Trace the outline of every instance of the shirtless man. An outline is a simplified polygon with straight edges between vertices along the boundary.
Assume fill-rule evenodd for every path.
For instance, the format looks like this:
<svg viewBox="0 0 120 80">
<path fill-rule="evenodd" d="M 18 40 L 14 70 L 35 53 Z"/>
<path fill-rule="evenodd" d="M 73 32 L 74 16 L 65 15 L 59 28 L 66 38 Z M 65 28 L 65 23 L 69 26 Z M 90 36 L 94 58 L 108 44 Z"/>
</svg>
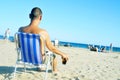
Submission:
<svg viewBox="0 0 120 80">
<path fill-rule="evenodd" d="M 30 24 L 24 27 L 19 28 L 19 32 L 24 32 L 29 33 L 40 34 L 43 38 L 41 39 L 42 53 L 43 57 L 44 55 L 44 47 L 42 46 L 46 45 L 47 48 L 54 53 L 55 53 L 61 56 L 63 64 L 65 64 L 66 61 L 67 63 L 68 57 L 65 53 L 64 53 L 60 51 L 55 47 L 52 45 L 48 32 L 46 30 L 39 28 L 39 25 L 41 21 L 42 17 L 42 12 L 40 8 L 36 7 L 32 9 L 30 14 L 29 17 L 31 20 Z M 57 72 L 56 65 L 57 67 L 57 62 L 56 57 L 54 57 L 53 62 L 53 72 Z M 45 45 L 44 43 L 45 40 Z"/>
</svg>

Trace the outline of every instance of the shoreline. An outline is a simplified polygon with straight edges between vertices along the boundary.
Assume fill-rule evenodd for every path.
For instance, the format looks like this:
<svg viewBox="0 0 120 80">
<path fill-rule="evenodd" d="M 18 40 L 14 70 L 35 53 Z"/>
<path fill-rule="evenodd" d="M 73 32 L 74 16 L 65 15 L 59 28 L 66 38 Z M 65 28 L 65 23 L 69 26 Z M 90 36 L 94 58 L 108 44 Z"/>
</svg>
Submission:
<svg viewBox="0 0 120 80">
<path fill-rule="evenodd" d="M 110 50 L 110 46 L 102 45 L 94 44 L 80 43 L 71 42 L 59 41 L 59 44 L 60 46 L 69 47 L 81 48 L 88 49 L 88 48 L 90 45 L 94 47 L 97 46 L 97 47 L 100 51 L 104 46 L 105 48 L 105 49 L 108 53 Z M 113 46 L 112 48 L 112 52 L 120 52 L 120 47 L 117 47 Z M 10 36 L 10 41 L 13 42 L 14 42 L 14 37 L 12 36 Z M 52 40 L 53 45 L 54 44 L 54 40 Z M 0 39 L 0 40 L 4 40 L 5 39 Z"/>
<path fill-rule="evenodd" d="M 96 45 L 98 49 L 100 49 L 104 47 L 106 48 L 106 51 L 110 51 L 110 45 L 96 44 L 88 43 L 84 43 L 72 42 L 66 41 L 68 42 L 64 41 L 59 41 L 59 45 L 62 46 L 68 47 L 68 46 L 82 48 L 87 48 L 91 45 L 95 47 Z M 120 45 L 119 47 L 117 46 L 112 46 L 112 51 L 115 52 L 120 52 Z M 10 36 L 9 39 L 11 42 L 14 42 L 14 36 Z M 4 40 L 4 36 L 2 35 L 0 35 L 0 40 Z M 50 40 L 54 43 L 55 40 Z"/>
</svg>

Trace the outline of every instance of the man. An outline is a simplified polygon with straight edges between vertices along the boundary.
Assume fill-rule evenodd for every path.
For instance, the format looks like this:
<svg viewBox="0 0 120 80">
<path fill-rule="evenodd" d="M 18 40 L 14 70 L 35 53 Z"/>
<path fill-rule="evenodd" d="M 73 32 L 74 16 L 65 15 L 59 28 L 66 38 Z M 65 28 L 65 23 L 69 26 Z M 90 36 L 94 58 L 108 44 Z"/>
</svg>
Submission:
<svg viewBox="0 0 120 80">
<path fill-rule="evenodd" d="M 54 46 L 59 47 L 59 42 L 56 38 L 54 41 Z"/>
<path fill-rule="evenodd" d="M 40 34 L 43 38 L 41 40 L 42 52 L 43 60 L 44 58 L 44 47 L 42 46 L 46 45 L 47 48 L 54 53 L 55 53 L 61 56 L 63 64 L 65 64 L 66 61 L 67 63 L 68 57 L 68 56 L 62 52 L 57 49 L 57 48 L 52 45 L 48 32 L 46 30 L 39 28 L 39 23 L 41 22 L 42 16 L 42 12 L 40 8 L 36 7 L 32 9 L 30 15 L 29 16 L 31 20 L 30 24 L 24 27 L 19 28 L 19 32 L 24 32 L 29 33 Z M 54 56 L 53 63 L 53 72 L 57 72 L 56 66 L 57 66 L 56 56 L 55 58 Z"/>
<path fill-rule="evenodd" d="M 9 40 L 10 33 L 10 29 L 8 28 L 5 32 L 5 39 Z"/>
<path fill-rule="evenodd" d="M 110 50 L 108 51 L 112 52 L 112 43 L 110 43 Z"/>
</svg>

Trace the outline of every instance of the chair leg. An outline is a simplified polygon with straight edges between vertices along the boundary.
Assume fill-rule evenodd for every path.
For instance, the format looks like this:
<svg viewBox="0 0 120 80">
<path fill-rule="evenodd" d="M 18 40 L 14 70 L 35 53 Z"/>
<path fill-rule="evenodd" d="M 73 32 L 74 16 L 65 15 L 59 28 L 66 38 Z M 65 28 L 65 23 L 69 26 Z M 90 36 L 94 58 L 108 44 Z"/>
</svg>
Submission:
<svg viewBox="0 0 120 80">
<path fill-rule="evenodd" d="M 26 66 L 24 62 L 24 70 L 26 73 Z"/>
<path fill-rule="evenodd" d="M 46 67 L 45 78 L 44 80 L 48 80 L 47 79 L 48 68 L 50 64 L 50 55 L 48 55 L 48 59 Z"/>
<path fill-rule="evenodd" d="M 13 78 L 15 78 L 17 67 L 17 63 L 16 61 L 15 70 L 14 68 Z"/>
<path fill-rule="evenodd" d="M 47 76 L 49 64 L 48 66 L 49 63 L 47 63 L 46 67 L 45 78 L 44 80 L 47 80 Z"/>
<path fill-rule="evenodd" d="M 47 75 L 48 71 L 48 67 L 47 65 L 45 75 L 45 79 L 43 80 L 47 80 Z"/>
</svg>

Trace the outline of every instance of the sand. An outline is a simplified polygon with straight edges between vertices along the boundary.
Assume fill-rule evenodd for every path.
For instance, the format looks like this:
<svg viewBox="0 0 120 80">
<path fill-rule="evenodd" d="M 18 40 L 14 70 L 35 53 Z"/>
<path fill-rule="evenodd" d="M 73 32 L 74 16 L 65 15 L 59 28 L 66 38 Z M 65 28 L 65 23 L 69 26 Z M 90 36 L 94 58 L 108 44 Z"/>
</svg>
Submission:
<svg viewBox="0 0 120 80">
<path fill-rule="evenodd" d="M 120 53 L 106 53 L 94 52 L 90 51 L 87 49 L 80 48 L 68 47 L 62 47 L 62 46 L 58 48 L 58 49 L 68 54 L 69 56 L 69 60 L 66 65 L 63 65 L 61 62 L 61 57 L 59 56 L 57 56 L 58 64 L 57 69 L 58 67 L 59 72 L 57 76 L 56 76 L 49 71 L 48 75 L 48 79 L 46 80 L 120 80 Z M 11 79 L 11 76 L 14 70 L 14 68 L 16 61 L 17 54 L 15 48 L 15 43 L 11 42 L 3 41 L 5 40 L 0 40 L 0 80 L 35 80 L 43 80 L 43 76 L 45 72 L 43 71 L 37 71 L 36 68 L 30 68 L 32 67 L 27 68 L 27 72 L 25 73 L 24 74 L 23 67 L 20 66 L 18 70 L 19 72 L 18 74 L 17 72 L 15 79 Z"/>
</svg>

